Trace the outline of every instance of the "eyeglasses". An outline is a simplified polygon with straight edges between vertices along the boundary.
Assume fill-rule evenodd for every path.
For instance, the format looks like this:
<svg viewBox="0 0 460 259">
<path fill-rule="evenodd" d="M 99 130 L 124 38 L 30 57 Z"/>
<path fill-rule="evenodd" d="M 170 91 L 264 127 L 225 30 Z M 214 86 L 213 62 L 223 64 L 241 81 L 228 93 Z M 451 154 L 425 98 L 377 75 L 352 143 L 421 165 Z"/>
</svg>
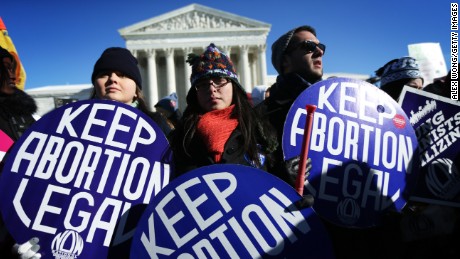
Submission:
<svg viewBox="0 0 460 259">
<path fill-rule="evenodd" d="M 229 82 L 229 79 L 224 77 L 212 77 L 206 79 L 201 82 L 198 83 L 194 86 L 197 92 L 207 90 L 211 84 L 212 85 L 213 85 L 216 90 L 218 90 L 224 86 Z"/>
<path fill-rule="evenodd" d="M 312 41 L 309 40 L 305 41 L 300 42 L 289 50 L 285 52 L 288 53 L 299 47 L 305 50 L 309 53 L 311 52 L 315 52 L 317 49 L 318 47 L 321 51 L 322 49 L 323 55 L 324 55 L 326 47 L 324 44 L 320 43 L 316 43 Z"/>
</svg>

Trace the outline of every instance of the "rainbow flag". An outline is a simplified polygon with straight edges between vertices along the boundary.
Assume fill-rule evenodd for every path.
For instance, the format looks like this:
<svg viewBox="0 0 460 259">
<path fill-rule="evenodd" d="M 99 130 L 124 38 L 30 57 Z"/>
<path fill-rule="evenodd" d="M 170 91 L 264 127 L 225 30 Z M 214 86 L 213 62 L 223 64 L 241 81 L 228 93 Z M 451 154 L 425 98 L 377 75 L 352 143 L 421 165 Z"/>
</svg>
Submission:
<svg viewBox="0 0 460 259">
<path fill-rule="evenodd" d="M 7 50 L 15 57 L 17 65 L 16 70 L 16 85 L 18 89 L 24 90 L 25 83 L 26 79 L 26 74 L 24 68 L 21 63 L 15 47 L 10 37 L 9 36 L 5 25 L 0 16 L 0 46 L 5 49 Z"/>
</svg>

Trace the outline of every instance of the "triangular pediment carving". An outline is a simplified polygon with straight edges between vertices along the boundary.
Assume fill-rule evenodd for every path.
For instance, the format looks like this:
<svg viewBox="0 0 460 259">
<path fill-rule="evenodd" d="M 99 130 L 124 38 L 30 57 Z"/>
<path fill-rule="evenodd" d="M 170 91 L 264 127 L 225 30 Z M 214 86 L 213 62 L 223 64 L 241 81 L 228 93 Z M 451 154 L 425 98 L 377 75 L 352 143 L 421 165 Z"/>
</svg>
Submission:
<svg viewBox="0 0 460 259">
<path fill-rule="evenodd" d="M 250 28 L 256 28 L 269 31 L 270 24 L 265 23 L 230 13 L 197 4 L 192 4 L 190 5 L 176 10 L 138 23 L 124 28 L 119 31 L 123 35 L 132 34 L 155 33 L 161 32 L 168 33 L 182 31 L 215 31 L 229 29 L 243 30 Z"/>
<path fill-rule="evenodd" d="M 176 30 L 214 29 L 237 28 L 250 28 L 255 26 L 236 21 L 222 17 L 215 16 L 207 13 L 196 11 L 191 12 L 187 13 L 144 27 L 139 29 L 133 32 L 165 31 Z"/>
</svg>

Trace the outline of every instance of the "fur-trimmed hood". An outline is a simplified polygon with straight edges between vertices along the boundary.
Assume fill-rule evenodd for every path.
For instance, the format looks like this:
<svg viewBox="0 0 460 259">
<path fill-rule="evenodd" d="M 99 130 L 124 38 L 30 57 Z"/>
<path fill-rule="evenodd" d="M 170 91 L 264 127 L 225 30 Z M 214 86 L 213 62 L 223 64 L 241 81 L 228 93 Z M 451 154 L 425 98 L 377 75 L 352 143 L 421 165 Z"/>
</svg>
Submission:
<svg viewBox="0 0 460 259">
<path fill-rule="evenodd" d="M 0 109 L 8 112 L 12 115 L 16 115 L 21 116 L 34 114 L 37 110 L 37 106 L 34 99 L 29 95 L 21 90 L 17 89 L 14 94 L 8 95 L 0 92 Z"/>
</svg>

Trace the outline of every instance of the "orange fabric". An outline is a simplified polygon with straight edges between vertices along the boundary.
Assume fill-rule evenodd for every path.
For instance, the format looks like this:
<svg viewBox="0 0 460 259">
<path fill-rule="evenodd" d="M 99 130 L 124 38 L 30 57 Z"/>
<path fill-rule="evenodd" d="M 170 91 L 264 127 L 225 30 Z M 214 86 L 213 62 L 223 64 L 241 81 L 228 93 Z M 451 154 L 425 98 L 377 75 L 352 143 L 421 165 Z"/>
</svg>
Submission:
<svg viewBox="0 0 460 259">
<path fill-rule="evenodd" d="M 211 111 L 203 115 L 199 121 L 197 127 L 197 131 L 200 135 L 205 143 L 206 147 L 216 163 L 220 163 L 225 144 L 233 131 L 237 127 L 238 123 L 237 118 L 231 118 L 231 114 L 234 108 L 234 105 L 232 105 L 225 109 Z"/>
</svg>

